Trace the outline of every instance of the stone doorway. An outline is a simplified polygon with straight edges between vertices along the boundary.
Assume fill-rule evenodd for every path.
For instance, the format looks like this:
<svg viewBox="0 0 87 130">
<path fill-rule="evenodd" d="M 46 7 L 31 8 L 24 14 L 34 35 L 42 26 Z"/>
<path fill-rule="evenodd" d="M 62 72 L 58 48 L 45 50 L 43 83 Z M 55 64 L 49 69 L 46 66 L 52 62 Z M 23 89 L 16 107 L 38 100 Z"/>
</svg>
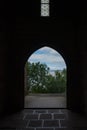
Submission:
<svg viewBox="0 0 87 130">
<path fill-rule="evenodd" d="M 66 90 L 67 92 L 66 88 L 67 89 L 66 87 L 64 92 L 56 92 L 60 90 L 56 90 L 55 92 L 50 90 L 49 92 L 43 92 L 41 91 L 37 92 L 31 91 L 30 85 L 29 87 L 30 91 L 29 90 L 28 94 L 25 95 L 25 100 L 24 98 L 25 103 L 25 105 L 24 103 L 25 108 L 67 108 L 67 99 Z M 48 61 L 52 62 L 50 61 L 54 60 L 55 62 L 54 66 L 52 66 L 52 64 L 49 66 L 54 67 L 55 67 L 56 62 L 61 60 L 59 67 L 63 67 L 61 66 L 65 67 L 64 69 L 66 69 L 66 67 L 65 61 L 64 61 L 63 57 L 57 52 L 53 49 L 48 47 L 45 47 L 41 48 L 43 50 L 45 50 L 46 48 L 46 54 L 44 54 L 45 56 L 47 55 L 48 57 L 47 53 L 47 49 L 48 51 L 50 56 L 51 55 L 53 54 L 53 56 L 50 60 L 50 58 L 48 58 Z M 31 56 L 33 55 L 33 58 L 35 61 L 36 64 L 36 58 L 38 63 L 38 60 L 36 56 L 36 53 L 37 55 L 37 56 L 39 55 L 39 59 L 40 61 L 40 57 L 43 56 L 43 51 L 41 52 L 42 51 L 39 49 L 37 51 L 40 50 L 40 52 L 37 54 L 37 52 L 35 52 L 35 54 L 34 53 L 29 57 L 28 61 L 33 63 L 34 62 L 30 61 Z M 27 76 L 28 75 L 28 77 L 31 75 L 26 74 L 28 73 L 25 68 L 25 86 L 24 88 L 26 89 L 28 83 L 28 79 L 26 78 Z M 54 73 L 52 69 L 51 68 L 50 75 L 51 75 L 56 78 Z M 58 71 L 59 76 L 60 74 L 61 76 L 62 71 L 60 68 Z M 43 62 L 42 63 L 44 62 L 44 57 L 41 58 L 43 58 Z M 54 89 L 55 87 L 55 86 L 54 84 L 54 88 L 51 89 Z M 58 53 L 58 57 L 57 57 L 57 53 Z M 56 58 L 58 58 L 59 59 L 54 59 Z M 61 90 L 62 85 L 60 88 Z M 35 56 L 35 59 L 34 57 Z"/>
</svg>

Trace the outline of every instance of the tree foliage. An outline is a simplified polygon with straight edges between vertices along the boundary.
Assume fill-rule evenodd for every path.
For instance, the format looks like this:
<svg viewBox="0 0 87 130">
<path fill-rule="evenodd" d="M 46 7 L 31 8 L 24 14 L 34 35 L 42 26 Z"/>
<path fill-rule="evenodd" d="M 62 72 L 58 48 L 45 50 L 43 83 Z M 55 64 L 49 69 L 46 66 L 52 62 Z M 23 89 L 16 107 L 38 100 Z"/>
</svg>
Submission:
<svg viewBox="0 0 87 130">
<path fill-rule="evenodd" d="M 61 72 L 58 70 L 55 71 L 55 76 L 54 76 L 49 73 L 50 71 L 49 67 L 45 64 L 41 64 L 40 62 L 34 63 L 27 62 L 25 66 L 25 68 L 27 72 L 27 84 L 26 89 L 29 94 L 30 92 L 33 93 L 61 93 L 65 92 L 66 86 L 66 69 L 62 70 Z"/>
</svg>

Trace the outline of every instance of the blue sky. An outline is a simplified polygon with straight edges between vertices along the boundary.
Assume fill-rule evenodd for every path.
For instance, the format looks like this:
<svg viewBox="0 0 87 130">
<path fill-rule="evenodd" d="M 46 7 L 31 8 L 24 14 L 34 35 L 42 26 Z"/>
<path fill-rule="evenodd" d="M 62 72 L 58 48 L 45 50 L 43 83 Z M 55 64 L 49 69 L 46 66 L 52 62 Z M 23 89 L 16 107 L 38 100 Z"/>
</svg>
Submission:
<svg viewBox="0 0 87 130">
<path fill-rule="evenodd" d="M 66 65 L 63 58 L 62 57 L 58 52 L 51 48 L 47 47 L 42 47 L 44 48 L 39 49 L 32 54 L 29 58 L 28 61 L 32 63 L 34 62 L 34 63 L 38 62 L 47 64 L 48 67 L 52 70 L 61 70 L 67 67 L 66 66 Z"/>
</svg>

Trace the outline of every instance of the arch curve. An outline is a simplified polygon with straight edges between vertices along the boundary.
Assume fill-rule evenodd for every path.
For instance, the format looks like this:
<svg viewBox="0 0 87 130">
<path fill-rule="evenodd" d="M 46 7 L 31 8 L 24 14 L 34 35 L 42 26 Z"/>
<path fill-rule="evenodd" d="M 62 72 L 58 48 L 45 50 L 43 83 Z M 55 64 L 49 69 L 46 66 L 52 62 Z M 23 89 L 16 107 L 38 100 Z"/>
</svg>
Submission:
<svg viewBox="0 0 87 130">
<path fill-rule="evenodd" d="M 45 63 L 52 62 L 56 62 L 53 64 L 55 65 L 55 63 L 59 62 L 58 64 L 62 63 L 62 64 L 66 69 L 67 67 L 66 62 L 62 55 L 57 51 L 55 49 L 48 46 L 44 46 L 38 49 L 29 56 L 30 62 L 33 57 L 33 60 L 36 60 L 36 62 L 39 62 L 39 59 L 42 63 L 45 62 Z M 48 58 L 48 62 L 47 59 L 44 58 Z M 35 57 L 38 56 L 40 57 Z M 39 55 L 39 53 L 40 53 L 40 54 Z M 36 58 L 38 59 L 35 59 Z M 50 60 L 50 61 L 49 62 L 49 60 Z"/>
<path fill-rule="evenodd" d="M 63 57 L 62 56 L 60 53 L 54 49 L 48 46 L 44 46 L 39 48 L 39 49 L 36 50 L 29 56 L 29 58 L 27 59 L 29 61 L 29 65 L 30 65 L 30 70 L 32 70 L 32 74 L 35 71 L 36 72 L 36 71 L 31 69 L 32 63 L 38 63 L 38 62 L 42 64 L 46 64 L 48 68 L 49 67 L 49 73 L 48 74 L 50 77 L 51 78 L 50 74 L 53 76 L 54 79 L 57 80 L 53 82 L 53 80 L 52 80 L 52 87 L 51 84 L 48 85 L 48 84 L 46 84 L 45 85 L 42 83 L 42 85 L 40 85 L 40 87 L 42 87 L 42 88 L 40 88 L 40 91 L 41 93 L 56 93 L 57 94 L 57 93 L 61 95 L 61 92 L 62 92 L 62 94 L 65 94 L 63 95 L 64 97 L 60 96 L 60 97 L 62 97 L 64 100 L 61 99 L 61 101 L 58 101 L 62 103 L 59 103 L 59 104 L 57 103 L 56 104 L 58 104 L 59 107 L 60 108 L 61 105 L 62 105 L 62 107 L 61 108 L 66 108 L 67 104 L 66 102 L 68 102 L 66 101 L 66 97 L 67 95 L 66 95 L 66 89 L 67 89 L 66 81 L 67 82 L 67 77 L 65 75 L 67 75 L 66 70 L 67 70 L 67 66 L 66 63 Z M 32 82 L 31 82 L 31 79 L 32 79 L 32 81 L 35 81 L 35 84 L 36 82 L 39 82 L 37 83 L 36 87 L 34 86 L 34 88 L 39 88 L 39 87 L 37 87 L 37 86 L 39 86 L 39 83 L 41 84 L 42 79 L 38 81 L 38 78 L 37 78 L 37 80 L 35 81 L 34 77 L 33 79 L 32 78 L 30 78 L 30 85 L 29 86 L 32 86 Z M 64 84 L 61 83 L 61 84 L 59 83 L 60 81 L 59 81 L 60 79 L 58 80 L 59 77 L 55 77 L 58 76 L 56 74 L 60 74 L 61 77 L 62 78 L 62 76 L 64 74 L 65 80 L 64 80 L 65 82 L 64 83 L 65 83 L 65 87 Z M 29 93 L 31 93 L 32 94 L 32 92 L 34 93 L 33 89 L 32 89 L 33 87 L 28 87 L 31 88 L 29 89 Z M 44 76 L 44 77 L 43 76 L 41 76 L 44 79 L 44 77 L 46 77 L 44 81 L 45 84 L 45 81 L 47 81 L 47 79 L 46 78 L 47 78 L 47 76 Z M 51 86 L 51 90 L 50 91 L 48 91 L 48 86 Z M 25 86 L 28 86 L 26 84 L 27 81 L 26 81 L 26 77 L 25 77 L 25 81 L 26 81 L 25 83 Z M 36 74 L 36 76 L 35 77 L 39 77 L 39 74 Z M 46 86 L 46 90 L 45 89 L 43 89 L 43 86 Z M 60 90 L 57 89 L 59 85 L 59 88 L 61 89 L 61 92 L 60 92 Z M 36 91 L 37 94 L 39 92 L 39 90 L 37 91 L 37 89 L 36 90 L 34 89 Z M 57 107 L 57 105 L 54 105 L 54 108 L 56 108 Z M 64 72 L 63 70 L 65 69 L 65 73 L 61 73 Z M 66 87 L 63 89 L 63 92 L 61 88 Z M 26 98 L 25 98 L 25 104 L 26 104 Z M 39 67 L 39 71 L 41 71 Z M 64 82 L 61 80 L 61 82 Z M 55 88 L 56 88 L 56 91 L 55 91 Z M 25 105 L 25 108 L 26 108 L 26 105 Z M 34 66 L 35 64 L 33 64 Z M 57 71 L 58 73 L 56 73 Z M 61 104 L 60 106 L 59 104 Z M 65 105 L 63 106 L 63 104 Z M 29 78 L 29 75 L 28 75 Z M 49 82 L 50 80 L 48 81 Z M 24 87 L 27 88 L 27 87 Z M 35 73 L 34 74 L 35 75 Z M 60 84 L 58 85 L 58 84 Z M 54 86 L 56 86 L 54 87 Z M 34 106 L 34 104 L 33 105 Z M 28 62 L 27 62 L 28 63 Z M 39 65 L 39 64 L 38 64 Z M 65 73 L 66 73 L 66 74 Z M 60 87 L 61 86 L 61 87 Z M 44 91 L 43 90 L 44 90 Z M 47 91 L 46 90 L 47 90 Z M 27 101 L 28 102 L 28 101 Z M 42 102 L 42 101 L 41 101 Z M 46 102 L 46 101 L 45 101 Z M 44 103 L 43 103 L 44 104 Z M 43 106 L 43 105 L 42 105 Z M 30 106 L 31 107 L 31 106 Z M 37 107 L 36 108 L 37 108 Z"/>
<path fill-rule="evenodd" d="M 25 56 L 24 67 L 25 65 L 25 64 L 29 57 L 36 51 L 42 48 L 46 47 L 50 48 L 54 50 L 61 55 L 64 60 L 66 64 L 67 67 L 69 63 L 69 60 L 67 59 L 69 59 L 67 55 L 66 56 L 66 52 L 64 52 L 63 48 L 59 46 L 59 47 L 56 46 L 52 44 L 47 43 L 49 44 L 41 44 L 36 46 L 32 48 L 27 50 L 27 54 Z M 35 44 L 36 44 L 36 43 L 35 42 Z"/>
</svg>

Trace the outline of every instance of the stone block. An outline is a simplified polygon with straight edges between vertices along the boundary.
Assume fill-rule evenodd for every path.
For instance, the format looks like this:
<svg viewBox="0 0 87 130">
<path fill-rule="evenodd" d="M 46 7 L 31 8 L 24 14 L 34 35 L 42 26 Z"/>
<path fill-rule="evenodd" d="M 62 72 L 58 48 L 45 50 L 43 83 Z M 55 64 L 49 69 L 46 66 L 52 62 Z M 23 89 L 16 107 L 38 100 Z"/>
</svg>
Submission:
<svg viewBox="0 0 87 130">
<path fill-rule="evenodd" d="M 60 120 L 61 127 L 67 127 L 67 125 L 68 125 L 66 120 Z"/>
<path fill-rule="evenodd" d="M 47 110 L 36 110 L 35 113 L 47 113 Z"/>
<path fill-rule="evenodd" d="M 44 123 L 44 127 L 59 127 L 59 121 L 57 120 L 45 120 Z"/>
<path fill-rule="evenodd" d="M 42 127 L 42 120 L 30 120 L 28 127 Z"/>
<path fill-rule="evenodd" d="M 38 128 L 35 130 L 55 130 L 52 128 Z"/>
<path fill-rule="evenodd" d="M 54 119 L 65 119 L 65 115 L 63 114 L 54 114 Z"/>
<path fill-rule="evenodd" d="M 38 119 L 38 114 L 27 114 L 25 118 L 26 119 L 32 120 L 33 119 Z"/>
<path fill-rule="evenodd" d="M 52 115 L 50 114 L 41 114 L 40 117 L 40 119 L 52 119 Z"/>
</svg>

